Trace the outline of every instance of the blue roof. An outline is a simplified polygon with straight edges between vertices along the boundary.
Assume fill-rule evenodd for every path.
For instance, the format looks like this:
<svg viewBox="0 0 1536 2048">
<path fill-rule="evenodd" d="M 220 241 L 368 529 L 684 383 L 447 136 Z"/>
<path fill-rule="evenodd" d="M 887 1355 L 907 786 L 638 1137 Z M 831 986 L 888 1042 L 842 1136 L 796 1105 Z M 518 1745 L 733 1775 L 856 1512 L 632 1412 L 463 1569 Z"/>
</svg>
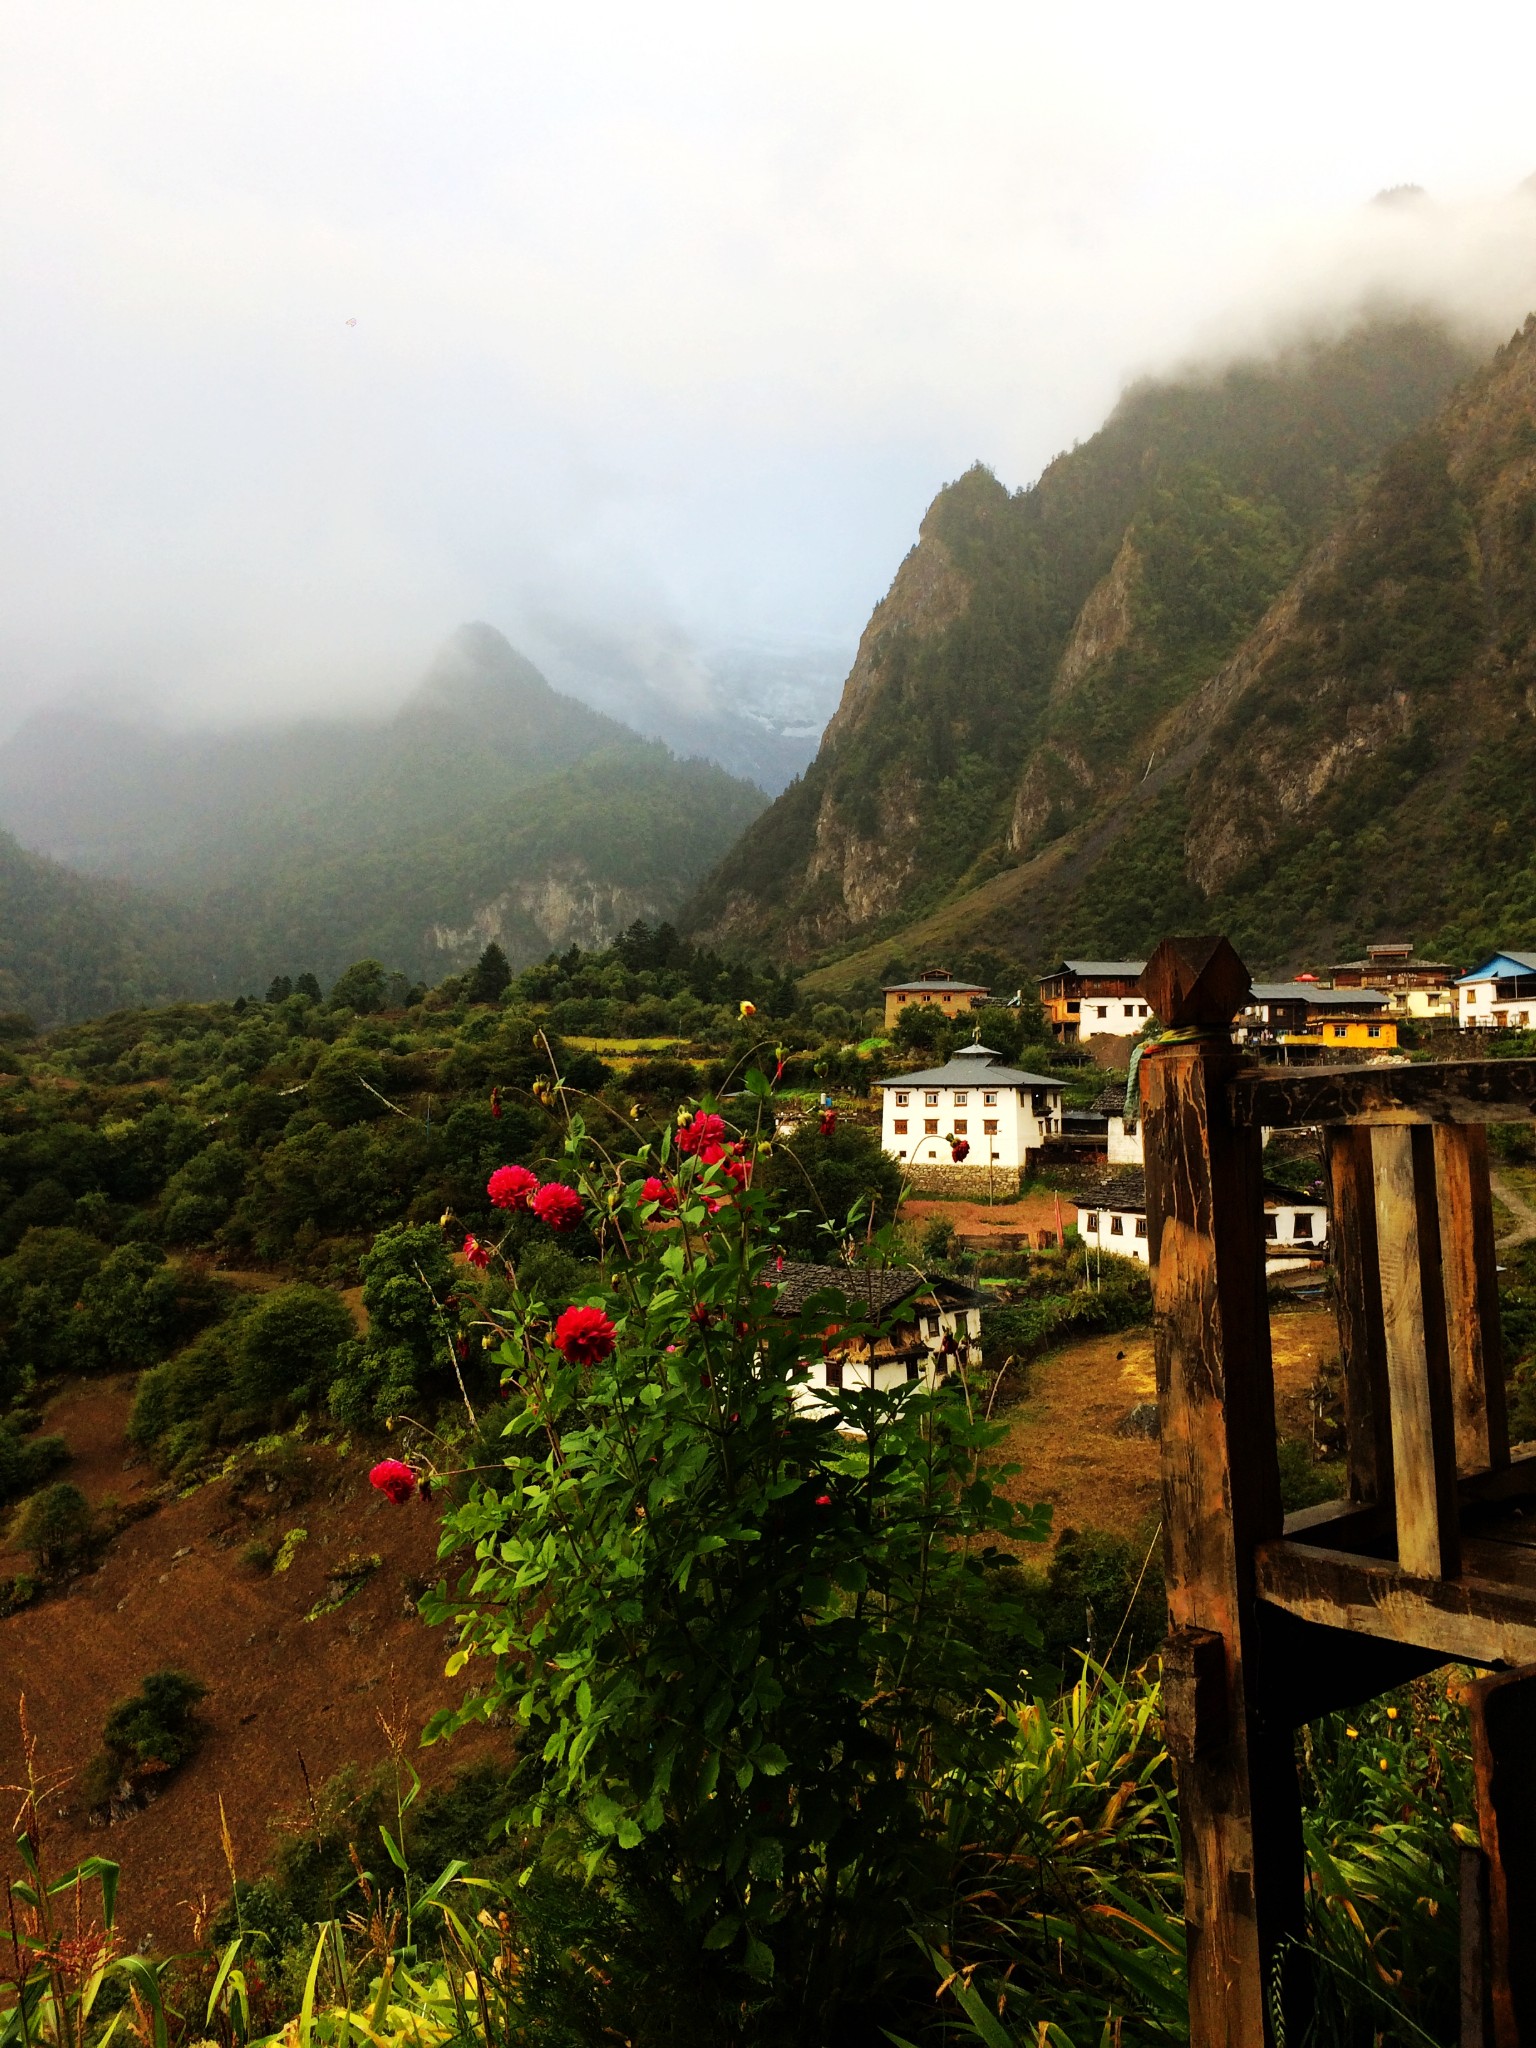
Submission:
<svg viewBox="0 0 1536 2048">
<path fill-rule="evenodd" d="M 1536 974 L 1536 957 L 1506 952 L 1498 952 L 1477 969 L 1459 977 L 1455 985 L 1460 986 L 1468 983 L 1519 975 Z"/>
</svg>

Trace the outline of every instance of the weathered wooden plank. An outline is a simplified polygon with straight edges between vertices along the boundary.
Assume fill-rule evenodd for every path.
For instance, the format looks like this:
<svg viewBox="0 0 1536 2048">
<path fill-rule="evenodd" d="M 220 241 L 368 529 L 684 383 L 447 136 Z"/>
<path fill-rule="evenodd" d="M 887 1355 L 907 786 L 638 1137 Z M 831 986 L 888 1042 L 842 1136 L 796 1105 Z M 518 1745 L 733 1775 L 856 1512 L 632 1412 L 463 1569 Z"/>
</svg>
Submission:
<svg viewBox="0 0 1536 2048">
<path fill-rule="evenodd" d="M 1257 1652 L 1257 1615 L 1252 1566 L 1255 1544 L 1282 1529 L 1262 1228 L 1262 1177 L 1259 1130 L 1234 1127 L 1227 1089 L 1237 1061 L 1223 1028 L 1247 984 L 1246 971 L 1224 943 L 1166 941 L 1149 963 L 1141 984 L 1158 1016 L 1191 1036 L 1148 1049 L 1141 1066 L 1162 1457 L 1165 1551 L 1172 1630 L 1220 1638 L 1226 1698 L 1214 1700 L 1215 1652 L 1202 1649 L 1204 1679 L 1188 1705 L 1189 1739 L 1176 1763 L 1184 1850 L 1191 2048 L 1260 2048 L 1269 2041 L 1268 1992 L 1275 1961 L 1302 1930 L 1302 1864 L 1299 1802 L 1288 1722 L 1250 1683 L 1249 1662 Z"/>
<path fill-rule="evenodd" d="M 1392 1496 L 1392 1444 L 1388 1380 L 1382 1312 L 1370 1130 L 1362 1125 L 1329 1128 L 1323 1135 L 1332 1197 L 1330 1234 L 1335 1273 L 1335 1300 L 1345 1381 L 1346 1453 L 1350 1497 L 1355 1501 L 1390 1503 Z"/>
<path fill-rule="evenodd" d="M 1308 1622 L 1379 1637 L 1437 1653 L 1442 1659 L 1484 1664 L 1536 1662 L 1536 1560 L 1519 1568 L 1520 1553 L 1510 1546 L 1467 1542 L 1466 1568 L 1459 1579 L 1416 1577 L 1392 1562 L 1281 1539 L 1259 1545 L 1255 1559 L 1255 1584 L 1260 1600 Z"/>
<path fill-rule="evenodd" d="M 1509 1453 L 1494 1230 L 1485 1127 L 1474 1125 L 1438 1125 L 1433 1133 L 1457 1468 L 1463 1474 L 1508 1464 Z"/>
<path fill-rule="evenodd" d="M 1381 1296 L 1390 1405 L 1398 1559 L 1404 1570 L 1416 1576 L 1453 1577 L 1460 1567 L 1454 1421 L 1443 1291 L 1440 1276 L 1440 1233 L 1435 1191 L 1434 1133 L 1424 1128 L 1392 1126 L 1371 1130 Z"/>
<path fill-rule="evenodd" d="M 1285 1516 L 1284 1533 L 1288 1538 L 1317 1543 L 1327 1548 L 1367 1555 L 1385 1551 L 1395 1539 L 1395 1521 L 1392 1503 L 1358 1503 L 1341 1499 L 1295 1511 Z M 1457 1477 L 1457 1494 L 1464 1531 L 1470 1522 L 1480 1529 L 1490 1516 L 1527 1507 L 1536 1501 L 1536 1452 L 1525 1452 L 1505 1465 Z M 1528 1535 L 1507 1540 L 1536 1541 L 1535 1528 Z"/>
<path fill-rule="evenodd" d="M 1276 1128 L 1386 1120 L 1485 1124 L 1491 1122 L 1536 1120 L 1536 1060 L 1435 1062 L 1415 1065 L 1317 1068 L 1313 1069 L 1251 1068 L 1231 1081 L 1232 1115 L 1237 1124 Z"/>
<path fill-rule="evenodd" d="M 1536 2040 L 1536 1948 L 1530 1933 L 1536 1922 L 1536 1668 L 1526 1668 L 1471 1682 L 1464 1688 L 1471 1729 L 1479 1830 L 1487 1877 L 1487 1979 L 1495 2048 L 1521 2048 Z"/>
</svg>

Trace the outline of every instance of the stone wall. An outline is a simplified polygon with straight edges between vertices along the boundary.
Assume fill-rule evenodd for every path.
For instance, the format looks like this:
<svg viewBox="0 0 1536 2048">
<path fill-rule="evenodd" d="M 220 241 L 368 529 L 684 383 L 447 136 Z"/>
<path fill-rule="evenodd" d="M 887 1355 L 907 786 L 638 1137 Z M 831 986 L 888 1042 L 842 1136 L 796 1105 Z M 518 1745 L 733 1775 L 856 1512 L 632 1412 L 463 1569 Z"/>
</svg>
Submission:
<svg viewBox="0 0 1536 2048">
<path fill-rule="evenodd" d="M 929 1164 L 913 1165 L 907 1169 L 908 1186 L 914 1194 L 943 1194 L 983 1200 L 989 1195 L 1010 1196 L 1018 1194 L 1020 1180 L 1019 1169 L 966 1162 L 961 1164 Z"/>
</svg>

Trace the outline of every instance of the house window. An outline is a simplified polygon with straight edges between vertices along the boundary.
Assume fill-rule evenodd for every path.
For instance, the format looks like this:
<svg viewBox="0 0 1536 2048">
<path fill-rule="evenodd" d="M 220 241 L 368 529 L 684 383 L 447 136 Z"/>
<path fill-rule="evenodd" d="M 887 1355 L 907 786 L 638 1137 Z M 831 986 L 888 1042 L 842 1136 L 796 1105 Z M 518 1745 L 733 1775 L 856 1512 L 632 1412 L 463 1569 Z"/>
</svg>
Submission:
<svg viewBox="0 0 1536 2048">
<path fill-rule="evenodd" d="M 1144 1018 L 1148 1016 L 1149 1012 L 1149 1007 L 1146 1003 L 1139 1006 L 1139 1015 Z"/>
<path fill-rule="evenodd" d="M 909 1092 L 902 1090 L 895 1093 L 895 1101 L 898 1106 L 903 1107 L 908 1106 L 909 1100 Z"/>
<path fill-rule="evenodd" d="M 1314 1218 L 1312 1212 L 1298 1212 L 1294 1215 L 1292 1233 L 1293 1239 L 1310 1241 L 1313 1237 L 1313 1226 Z"/>
<path fill-rule="evenodd" d="M 999 1126 L 998 1119 L 984 1119 L 983 1126 L 984 1135 L 998 1135 Z"/>
<path fill-rule="evenodd" d="M 1099 1005 L 1095 1007 L 1098 1019 L 1107 1019 L 1108 1010 L 1106 1005 Z"/>
<path fill-rule="evenodd" d="M 984 1106 L 995 1107 L 998 1102 L 998 1090 L 984 1090 L 983 1095 Z"/>
<path fill-rule="evenodd" d="M 828 1389 L 841 1390 L 843 1386 L 843 1360 L 828 1358 L 825 1364 L 825 1384 Z"/>
<path fill-rule="evenodd" d="M 908 1131 L 908 1119 L 904 1118 L 894 1119 L 893 1128 L 895 1135 L 906 1135 Z"/>
<path fill-rule="evenodd" d="M 1338 1039 L 1344 1038 L 1347 1034 L 1347 1027 L 1343 1025 L 1335 1025 L 1331 1027 L 1333 1036 Z"/>
<path fill-rule="evenodd" d="M 1368 1036 L 1373 1039 L 1378 1039 L 1381 1035 L 1381 1027 L 1378 1025 L 1370 1025 L 1368 1028 Z"/>
<path fill-rule="evenodd" d="M 1125 1004 L 1123 1007 L 1123 1013 L 1126 1017 L 1133 1018 L 1136 1013 L 1134 1004 Z"/>
<path fill-rule="evenodd" d="M 1081 1005 L 1079 1001 L 1075 1000 L 1069 1000 L 1066 1004 L 1066 1008 L 1069 1014 L 1074 1014 L 1080 1011 Z"/>
<path fill-rule="evenodd" d="M 1086 1233 L 1097 1233 L 1099 1221 L 1097 1212 L 1085 1212 L 1083 1227 Z"/>
<path fill-rule="evenodd" d="M 1144 1216 L 1136 1218 L 1135 1235 L 1138 1239 L 1145 1239 L 1147 1235 L 1147 1223 Z"/>
<path fill-rule="evenodd" d="M 939 1100 L 939 1093 L 935 1090 L 933 1091 L 926 1091 L 924 1097 L 925 1105 L 931 1107 L 937 1107 Z"/>
<path fill-rule="evenodd" d="M 924 1126 L 924 1134 L 930 1136 L 937 1135 L 938 1129 L 938 1121 L 935 1117 L 930 1119 L 925 1119 Z"/>
<path fill-rule="evenodd" d="M 968 1118 L 956 1118 L 953 1123 L 953 1131 L 958 1136 L 968 1136 Z"/>
<path fill-rule="evenodd" d="M 1266 1214 L 1264 1218 L 1264 1235 L 1267 1240 L 1276 1240 L 1278 1233 L 1278 1218 L 1273 1212 Z"/>
<path fill-rule="evenodd" d="M 1110 1220 L 1110 1235 L 1123 1235 L 1123 1219 L 1119 1214 L 1113 1214 Z"/>
<path fill-rule="evenodd" d="M 963 1090 L 954 1092 L 953 1100 L 955 1107 L 965 1106 L 968 1102 L 968 1092 Z"/>
</svg>

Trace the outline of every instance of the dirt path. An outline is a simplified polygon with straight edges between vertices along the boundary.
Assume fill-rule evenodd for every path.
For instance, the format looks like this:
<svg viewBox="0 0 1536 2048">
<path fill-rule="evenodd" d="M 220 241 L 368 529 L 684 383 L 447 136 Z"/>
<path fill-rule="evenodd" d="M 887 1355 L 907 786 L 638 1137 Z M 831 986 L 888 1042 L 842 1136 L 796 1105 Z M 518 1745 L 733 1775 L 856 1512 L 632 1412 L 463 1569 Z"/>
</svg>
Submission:
<svg viewBox="0 0 1536 2048">
<path fill-rule="evenodd" d="M 1159 1446 L 1154 1438 L 1117 1435 L 1117 1428 L 1133 1410 L 1156 1400 L 1151 1331 L 1139 1330 L 1081 1340 L 1030 1366 L 1028 1397 L 1009 1414 L 1010 1428 L 999 1458 L 1022 1468 L 1005 1486 L 1009 1495 L 1019 1501 L 1049 1501 L 1054 1507 L 1054 1534 L 1071 1527 L 1095 1527 L 1131 1537 L 1157 1517 L 1160 1503 Z M 1307 1395 L 1322 1360 L 1338 1350 L 1337 1326 L 1331 1311 L 1311 1309 L 1274 1315 L 1271 1330 L 1280 1435 L 1304 1438 L 1309 1426 Z"/>
<path fill-rule="evenodd" d="M 1536 1238 L 1536 1210 L 1510 1183 L 1507 1177 L 1498 1173 L 1490 1173 L 1489 1182 L 1491 1192 L 1515 1221 L 1515 1227 L 1497 1240 L 1497 1247 L 1501 1249 L 1513 1247 Z"/>
</svg>

